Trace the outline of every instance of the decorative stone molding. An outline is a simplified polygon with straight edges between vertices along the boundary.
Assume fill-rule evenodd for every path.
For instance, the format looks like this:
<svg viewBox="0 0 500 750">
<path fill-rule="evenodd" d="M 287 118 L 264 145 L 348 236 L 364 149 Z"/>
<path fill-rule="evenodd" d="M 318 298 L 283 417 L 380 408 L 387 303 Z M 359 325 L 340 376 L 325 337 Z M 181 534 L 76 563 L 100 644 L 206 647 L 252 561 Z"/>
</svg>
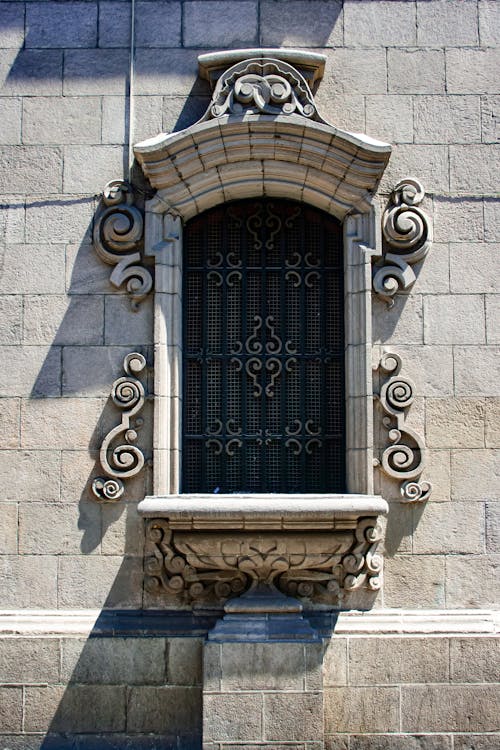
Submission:
<svg viewBox="0 0 500 750">
<path fill-rule="evenodd" d="M 432 223 L 428 216 L 419 206 L 426 194 L 422 185 L 416 178 L 408 177 L 398 182 L 393 191 L 389 204 L 386 208 L 382 217 L 383 251 L 382 259 L 375 265 L 373 276 L 373 288 L 376 294 L 391 307 L 394 303 L 394 297 L 396 293 L 409 290 L 416 280 L 416 276 L 411 266 L 425 258 L 432 244 Z"/>
<path fill-rule="evenodd" d="M 130 296 L 132 309 L 137 310 L 139 304 L 147 295 L 152 288 L 153 280 L 150 271 L 142 265 L 143 216 L 140 210 L 135 206 L 132 188 L 127 182 L 120 180 L 113 180 L 106 185 L 103 192 L 102 205 L 96 216 L 93 234 L 94 247 L 99 256 L 104 262 L 116 266 L 110 277 L 111 284 L 118 288 L 127 281 L 127 290 Z"/>
<path fill-rule="evenodd" d="M 226 600 L 252 590 L 267 591 L 303 599 L 312 604 L 340 606 L 348 592 L 363 588 L 376 592 L 381 586 L 382 559 L 376 552 L 381 535 L 376 515 L 386 512 L 387 506 L 381 498 L 361 496 L 249 496 L 229 495 L 225 496 L 180 496 L 169 498 L 168 504 L 161 504 L 160 499 L 148 498 L 140 504 L 140 512 L 148 517 L 145 571 L 145 589 L 173 606 L 221 607 Z"/>
<path fill-rule="evenodd" d="M 401 482 L 400 491 L 403 502 L 409 503 L 428 500 L 433 487 L 429 482 L 418 480 L 425 466 L 425 448 L 422 438 L 406 424 L 406 411 L 414 400 L 414 385 L 410 379 L 399 375 L 403 360 L 395 353 L 384 353 L 380 360 L 379 369 L 385 373 L 393 373 L 389 379 L 383 384 L 378 399 L 386 415 L 383 419 L 383 424 L 388 430 L 388 437 L 391 444 L 384 450 L 380 461 L 374 461 L 386 475 Z"/>
<path fill-rule="evenodd" d="M 123 480 L 134 476 L 140 472 L 144 465 L 145 460 L 142 451 L 136 446 L 130 444 L 135 442 L 137 438 L 137 431 L 142 426 L 143 420 L 137 417 L 131 425 L 131 419 L 137 415 L 144 406 L 145 398 L 145 392 L 143 384 L 134 376 L 143 371 L 146 366 L 146 360 L 142 354 L 134 352 L 127 355 L 124 360 L 123 368 L 127 375 L 119 378 L 113 383 L 111 397 L 114 404 L 123 411 L 120 424 L 110 431 L 103 441 L 100 451 L 100 464 L 106 476 L 94 478 L 92 485 L 93 493 L 98 500 L 106 502 L 117 501 L 123 495 L 124 487 Z"/>
</svg>

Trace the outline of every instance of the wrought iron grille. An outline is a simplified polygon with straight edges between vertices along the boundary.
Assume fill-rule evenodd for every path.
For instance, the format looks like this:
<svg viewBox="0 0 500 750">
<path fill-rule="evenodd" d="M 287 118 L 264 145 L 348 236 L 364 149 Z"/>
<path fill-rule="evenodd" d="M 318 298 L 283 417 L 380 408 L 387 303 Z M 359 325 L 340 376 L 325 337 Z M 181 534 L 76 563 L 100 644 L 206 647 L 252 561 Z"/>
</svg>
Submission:
<svg viewBox="0 0 500 750">
<path fill-rule="evenodd" d="M 345 488 L 344 343 L 342 230 L 335 219 L 303 204 L 287 201 L 262 199 L 222 205 L 189 221 L 185 234 L 183 361 L 183 492 L 225 493 L 248 492 L 343 492 Z"/>
</svg>

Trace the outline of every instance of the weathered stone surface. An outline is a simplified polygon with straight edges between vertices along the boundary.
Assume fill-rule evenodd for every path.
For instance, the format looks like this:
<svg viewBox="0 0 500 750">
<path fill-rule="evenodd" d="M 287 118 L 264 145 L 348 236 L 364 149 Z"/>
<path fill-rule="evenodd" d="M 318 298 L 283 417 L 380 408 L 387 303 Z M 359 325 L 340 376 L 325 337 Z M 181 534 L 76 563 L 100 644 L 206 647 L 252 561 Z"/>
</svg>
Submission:
<svg viewBox="0 0 500 750">
<path fill-rule="evenodd" d="M 60 608 L 101 608 L 105 606 L 109 608 L 138 609 L 141 605 L 142 569 L 142 558 L 94 555 L 84 557 L 80 556 L 60 556 L 58 580 L 59 596 L 58 600 Z"/>
<path fill-rule="evenodd" d="M 120 146 L 104 145 L 95 146 L 66 146 L 65 153 L 63 183 L 65 193 L 73 193 L 82 192 L 98 194 L 109 179 L 110 175 L 121 174 L 123 167 L 123 150 Z"/>
<path fill-rule="evenodd" d="M 500 139 L 500 96 L 483 96 L 481 99 L 481 115 L 482 141 L 485 143 L 497 143 Z"/>
<path fill-rule="evenodd" d="M 37 245 L 46 242 L 49 237 L 52 243 L 80 242 L 85 238 L 90 237 L 92 219 L 95 209 L 95 198 L 87 196 L 72 196 L 62 195 L 48 202 L 35 197 L 27 199 L 26 214 L 26 241 Z M 28 252 L 39 252 L 37 248 L 29 247 Z"/>
<path fill-rule="evenodd" d="M 47 731 L 50 727 L 51 732 L 69 732 L 74 735 L 80 732 L 108 732 L 125 731 L 125 696 L 126 688 L 122 686 L 94 685 L 71 685 L 67 686 L 28 687 L 25 691 L 25 731 Z"/>
<path fill-rule="evenodd" d="M 21 296 L 9 296 L 5 297 L 0 297 L 0 343 L 7 345 L 14 345 L 21 343 L 22 317 L 22 312 L 23 300 Z"/>
<path fill-rule="evenodd" d="M 413 550 L 416 554 L 425 553 L 441 554 L 448 553 L 454 554 L 481 553 L 484 549 L 485 539 L 484 520 L 481 512 L 470 513 L 470 506 L 465 503 L 436 503 L 430 503 L 426 506 L 413 535 Z"/>
<path fill-rule="evenodd" d="M 20 608 L 57 608 L 57 558 L 46 555 L 25 556 L 1 555 L 0 560 L 0 607 L 4 609 Z"/>
<path fill-rule="evenodd" d="M 444 448 L 455 448 L 484 447 L 485 441 L 485 404 L 484 399 L 475 399 L 462 398 L 453 400 L 445 399 L 426 399 L 426 442 L 429 447 Z"/>
<path fill-rule="evenodd" d="M 389 607 L 409 608 L 422 607 L 434 608 L 445 606 L 445 561 L 443 557 L 428 555 L 398 555 L 393 558 L 386 558 L 384 565 L 384 606 Z"/>
<path fill-rule="evenodd" d="M 498 689 L 491 686 L 460 686 L 441 684 L 443 685 L 402 686 L 402 730 L 410 732 L 455 731 L 495 731 L 498 727 Z"/>
<path fill-rule="evenodd" d="M 424 46 L 444 46 L 449 47 L 474 46 L 478 44 L 478 30 L 477 9 L 475 3 L 464 3 L 460 0 L 434 0 L 434 2 L 419 3 L 417 9 L 418 26 L 417 31 L 417 43 Z"/>
<path fill-rule="evenodd" d="M 0 396 L 27 396 L 34 398 L 57 397 L 61 392 L 61 350 L 57 347 L 37 346 L 27 346 L 5 347 L 1 346 L 0 355 L 8 363 L 11 371 L 16 373 L 17 380 L 4 380 L 0 388 Z"/>
<path fill-rule="evenodd" d="M 25 502 L 20 504 L 19 513 L 19 551 L 20 555 L 29 554 L 79 554 L 83 552 L 87 554 L 98 551 L 101 531 L 100 526 L 100 509 L 97 504 L 81 503 L 78 509 L 74 504 L 38 503 Z"/>
<path fill-rule="evenodd" d="M 385 750 L 451 750 L 452 744 L 452 737 L 447 735 L 425 735 L 395 734 L 393 735 L 351 735 L 349 741 L 350 741 L 349 750 Z"/>
<path fill-rule="evenodd" d="M 111 555 L 142 555 L 144 544 L 144 522 L 137 512 L 137 500 L 142 499 L 146 493 L 145 480 L 145 471 L 137 476 L 127 480 L 126 491 L 126 501 L 118 504 L 105 504 L 101 505 L 102 533 L 101 548 L 102 554 Z M 68 497 L 63 496 L 67 487 L 75 487 L 74 495 L 81 493 L 82 483 L 74 479 L 75 472 L 72 458 L 68 452 L 64 452 L 62 456 L 61 488 L 63 499 L 69 500 L 72 493 L 68 491 Z M 94 497 L 91 487 L 91 483 L 94 476 L 102 476 L 102 472 L 99 462 L 94 466 L 90 456 L 89 463 L 92 469 L 82 482 L 86 487 L 82 494 L 94 502 Z M 69 474 L 69 482 L 65 481 Z M 82 466 L 81 472 L 84 474 Z"/>
<path fill-rule="evenodd" d="M 443 682 L 449 680 L 449 651 L 447 639 L 395 638 L 351 638 L 349 644 L 349 684 L 358 686 L 363 685 L 411 683 Z"/>
<path fill-rule="evenodd" d="M 92 346 L 66 346 L 63 350 L 63 395 L 98 396 L 96 395 L 108 396 L 110 392 L 113 381 L 122 375 L 122 365 L 124 357 L 130 352 L 130 347 Z M 91 372 L 93 377 L 88 377 Z"/>
<path fill-rule="evenodd" d="M 458 242 L 474 240 L 482 240 L 484 232 L 483 225 L 483 203 L 481 199 L 451 198 L 435 196 L 434 201 L 434 237 L 436 242 Z"/>
<path fill-rule="evenodd" d="M 500 244 L 494 243 L 477 243 L 473 245 L 463 244 L 451 244 L 450 249 L 450 282 L 452 292 L 462 293 L 466 291 L 470 293 L 500 293 L 500 282 L 496 273 L 488 273 L 488 269 L 494 267 L 500 254 Z"/>
<path fill-rule="evenodd" d="M 455 296 L 447 295 L 431 295 L 424 297 L 424 336 L 426 344 L 476 344 L 485 341 L 484 299 L 480 296 L 460 294 Z"/>
<path fill-rule="evenodd" d="M 500 241 L 500 200 L 493 198 L 488 198 L 484 200 L 484 218 L 485 240 L 488 242 Z"/>
<path fill-rule="evenodd" d="M 375 3 L 347 3 L 344 7 L 344 42 L 347 47 L 358 46 L 366 47 L 379 46 L 385 47 L 400 46 L 413 46 L 416 42 L 416 14 L 414 5 L 404 2 L 391 2 L 384 1 Z"/>
<path fill-rule="evenodd" d="M 62 642 L 61 678 L 63 682 L 101 684 L 153 685 L 165 683 L 166 653 L 166 641 L 162 638 L 93 638 L 85 640 L 66 638 Z"/>
<path fill-rule="evenodd" d="M 446 602 L 448 607 L 453 608 L 467 607 L 482 608 L 495 607 L 497 584 L 500 566 L 500 555 L 457 556 L 453 555 L 447 558 L 446 567 Z M 483 731 L 494 731 L 495 727 L 491 729 Z"/>
<path fill-rule="evenodd" d="M 486 296 L 486 340 L 488 344 L 500 344 L 500 297 L 497 295 Z"/>
<path fill-rule="evenodd" d="M 62 170 L 63 162 L 61 148 L 40 146 L 1 146 L 0 151 L 0 192 L 19 193 L 23 194 L 30 193 L 36 194 L 57 193 L 61 192 L 62 184 Z"/>
<path fill-rule="evenodd" d="M 463 735 L 455 734 L 453 738 L 454 746 L 453 744 L 454 750 L 497 750 L 500 739 L 500 734 L 491 734 L 483 735 L 471 734 Z"/>
<path fill-rule="evenodd" d="M 497 503 L 493 502 L 485 504 L 486 520 L 486 551 L 495 553 L 500 551 L 500 508 Z"/>
<path fill-rule="evenodd" d="M 23 401 L 21 409 L 21 447 L 26 448 L 32 448 L 45 449 L 48 445 L 52 448 L 61 450 L 66 449 L 83 449 L 91 447 L 96 448 L 100 447 L 99 422 L 104 405 L 101 399 L 89 399 L 67 398 L 59 400 L 51 399 L 35 399 Z"/>
<path fill-rule="evenodd" d="M 444 397 L 453 395 L 453 359 L 451 346 L 428 345 L 424 346 L 407 346 L 399 344 L 394 349 L 401 357 L 404 364 L 404 371 L 412 380 L 415 386 L 415 396 Z"/>
<path fill-rule="evenodd" d="M 450 676 L 452 681 L 464 683 L 473 682 L 498 682 L 498 666 L 500 662 L 500 638 L 488 637 L 477 638 L 472 637 L 468 638 L 450 638 Z"/>
<path fill-rule="evenodd" d="M 103 344 L 104 308 L 104 301 L 102 296 L 77 296 L 73 297 L 50 295 L 26 297 L 24 309 L 25 318 L 24 331 L 24 344 L 53 344 L 57 345 L 86 344 Z"/>
<path fill-rule="evenodd" d="M 227 692 L 251 690 L 302 690 L 305 672 L 305 657 L 303 644 L 283 643 L 278 649 L 275 644 L 228 643 L 222 645 L 221 656 L 222 673 L 221 692 Z"/>
<path fill-rule="evenodd" d="M 339 46 L 343 45 L 342 22 L 342 3 L 338 0 L 332 0 L 327 3 L 315 0 L 304 3 L 300 0 L 288 0 L 286 6 L 286 23 L 284 23 L 284 7 L 272 0 L 260 0 L 260 41 L 263 46 L 278 47 L 302 46 L 307 47 L 322 47 Z"/>
<path fill-rule="evenodd" d="M 96 97 L 46 97 L 38 99 L 30 97 L 23 102 L 23 142 L 27 144 L 76 144 L 99 143 L 101 136 L 101 121 L 100 100 Z"/>
<path fill-rule="evenodd" d="M 366 132 L 374 138 L 391 143 L 413 143 L 413 106 L 412 97 L 403 95 L 390 96 L 389 95 L 366 96 Z M 353 128 L 352 124 L 348 127 Z"/>
<path fill-rule="evenodd" d="M 153 337 L 153 320 L 152 299 L 148 299 L 141 303 L 139 310 L 131 314 L 130 309 L 130 302 L 128 298 L 123 296 L 107 296 L 105 306 L 104 344 L 109 345 L 126 345 L 133 346 L 151 344 Z M 123 325 L 126 319 L 127 324 Z"/>
<path fill-rule="evenodd" d="M 445 58 L 443 50 L 408 49 L 388 49 L 388 92 L 395 94 L 440 94 L 445 92 Z M 426 190 L 430 190 L 427 183 Z"/>
<path fill-rule="evenodd" d="M 500 480 L 499 455 L 499 450 L 478 449 L 474 450 L 453 450 L 452 455 L 452 494 L 455 499 L 479 499 L 499 497 L 500 493 L 499 478 Z"/>
<path fill-rule="evenodd" d="M 319 88 L 315 97 L 315 101 L 322 116 L 329 122 L 340 128 L 351 129 L 364 133 L 367 129 L 365 114 L 365 98 L 361 95 L 339 94 L 331 94 L 328 90 L 325 83 L 325 88 Z"/>
<path fill-rule="evenodd" d="M 78 245 L 69 245 L 66 249 L 66 288 L 69 295 L 89 294 L 118 294 L 125 295 L 126 291 L 117 291 L 109 282 L 110 267 L 100 261 L 95 252 L 93 246 L 83 243 Z"/>
<path fill-rule="evenodd" d="M 324 80 L 321 85 L 325 88 L 324 95 L 335 94 L 383 94 L 387 92 L 386 59 L 383 50 L 351 50 L 338 48 L 331 51 L 326 49 L 327 61 Z"/>
<path fill-rule="evenodd" d="M 59 485 L 60 455 L 56 450 L 30 451 L 1 450 L 0 455 L 0 479 L 2 490 L 2 500 L 18 501 L 23 500 L 59 500 Z"/>
<path fill-rule="evenodd" d="M 200 119 L 207 109 L 210 101 L 209 96 L 197 95 L 188 97 L 172 96 L 164 96 L 162 108 L 162 125 L 161 130 L 164 132 L 179 131 L 191 125 Z M 136 127 L 141 127 L 145 130 L 144 126 L 136 122 Z"/>
<path fill-rule="evenodd" d="M 124 3 L 120 0 L 104 0 L 99 3 L 99 27 L 98 31 L 99 35 L 98 44 L 99 47 L 129 47 L 130 43 L 131 9 L 127 3 Z"/>
<path fill-rule="evenodd" d="M 390 687 L 378 686 L 376 687 L 342 687 L 325 689 L 325 734 L 340 732 L 387 732 L 399 730 L 399 689 Z"/>
<path fill-rule="evenodd" d="M 129 690 L 127 700 L 127 731 L 132 732 L 152 732 L 159 733 L 166 737 L 183 739 L 188 747 L 190 737 L 192 742 L 199 737 L 201 729 L 201 692 L 198 688 L 182 687 L 151 687 L 133 687 Z"/>
<path fill-rule="evenodd" d="M 60 645 L 59 638 L 26 638 L 12 637 L 0 639 L 0 681 L 4 683 L 36 684 L 43 683 L 57 683 L 59 679 Z"/>
<path fill-rule="evenodd" d="M 17 552 L 18 515 L 18 506 L 14 503 L 0 503 L 0 512 L 2 520 L 0 527 L 0 549 L 3 554 L 11 554 L 15 555 Z"/>
<path fill-rule="evenodd" d="M 13 244 L 24 243 L 25 239 L 25 207 L 24 200 L 18 196 L 11 196 L 5 195 L 0 198 L 0 230 L 4 245 Z"/>
<path fill-rule="evenodd" d="M 323 736 L 323 695 L 319 693 L 303 693 L 281 692 L 279 693 L 264 693 L 264 710 L 263 717 L 264 729 L 263 736 L 265 740 L 276 741 L 313 741 Z"/>
<path fill-rule="evenodd" d="M 421 295 L 410 296 L 400 295 L 395 298 L 394 306 L 388 310 L 386 303 L 378 299 L 373 299 L 373 330 L 372 334 L 374 343 L 391 344 L 423 344 L 423 322 L 422 299 Z M 444 342 L 431 342 L 435 344 Z"/>
<path fill-rule="evenodd" d="M 458 146 L 450 146 L 450 187 L 453 191 L 469 193 L 469 195 L 494 194 L 497 188 L 496 177 L 500 168 L 500 157 L 496 146 L 482 144 L 480 145 Z"/>
<path fill-rule="evenodd" d="M 432 248 L 432 252 L 428 254 L 424 261 L 414 269 L 417 277 L 417 281 L 411 293 L 434 294 L 445 294 L 449 292 L 450 284 L 449 255 L 450 255 L 448 243 L 440 243 L 434 242 Z"/>
<path fill-rule="evenodd" d="M 168 678 L 168 682 L 175 685 L 194 686 L 200 686 L 203 681 L 202 669 L 203 643 L 202 639 L 193 638 L 173 638 L 168 641 L 167 672 Z"/>
<path fill-rule="evenodd" d="M 323 658 L 324 672 L 324 683 L 325 687 L 330 686 L 347 685 L 347 639 L 333 635 L 327 644 Z"/>
<path fill-rule="evenodd" d="M 53 95 L 62 94 L 62 71 L 63 53 L 59 50 L 0 50 L 0 69 L 3 74 L 0 80 L 0 95 L 5 96 L 11 96 L 15 95 L 24 96 Z"/>
<path fill-rule="evenodd" d="M 454 352 L 455 390 L 457 395 L 482 396 L 500 396 L 500 359 L 497 346 L 470 346 L 468 347 L 455 347 Z"/>
<path fill-rule="evenodd" d="M 126 94 L 126 80 L 129 70 L 129 53 L 127 49 L 112 50 L 82 49 L 75 49 L 65 55 L 64 66 L 63 92 L 65 96 L 71 95 Z"/>
<path fill-rule="evenodd" d="M 4 732 L 20 732 L 22 725 L 23 699 L 23 692 L 21 688 L 9 687 L 0 687 L 0 730 Z"/>
<path fill-rule="evenodd" d="M 395 184 L 401 179 L 401 174 L 418 174 L 421 181 L 429 193 L 445 194 L 449 192 L 449 170 L 448 147 L 440 145 L 402 144 L 394 147 L 389 164 L 385 171 L 381 181 L 381 191 L 390 192 Z"/>
<path fill-rule="evenodd" d="M 0 293 L 9 294 L 23 294 L 64 293 L 64 249 L 63 245 L 36 244 L 38 245 L 6 245 L 4 249 L 2 274 L 0 280 Z"/>
<path fill-rule="evenodd" d="M 0 5 L 0 48 L 5 49 L 12 48 L 16 50 L 20 49 L 23 45 L 24 41 L 24 8 L 21 3 L 13 2 L 5 2 Z"/>
<path fill-rule="evenodd" d="M 479 4 L 479 29 L 480 45 L 493 47 L 498 46 L 498 36 L 496 31 L 499 27 L 500 21 L 500 9 L 496 0 L 482 0 Z"/>
<path fill-rule="evenodd" d="M 136 38 L 135 42 L 137 47 L 181 47 L 181 3 L 160 0 L 160 2 L 139 2 L 136 6 Z M 243 18 L 239 18 L 237 23 L 245 25 L 246 15 L 243 11 Z M 205 19 L 209 19 L 213 11 L 208 7 Z M 168 19 L 166 23 L 158 23 L 159 18 Z M 207 42 L 203 38 L 199 46 L 206 46 Z M 187 8 L 193 5 L 201 5 L 201 3 L 187 3 Z M 190 46 L 186 40 L 185 45 Z M 190 22 L 188 17 L 186 23 Z"/>
<path fill-rule="evenodd" d="M 170 49 L 165 55 L 159 56 L 157 50 L 140 48 L 136 51 L 135 84 L 135 95 L 163 95 L 168 91 L 170 95 L 180 95 L 185 96 L 202 92 L 208 95 L 209 89 L 207 83 L 200 80 L 197 74 L 197 60 L 200 50 L 182 49 Z M 108 91 L 105 93 L 124 93 L 123 89 L 119 91 Z"/>
<path fill-rule="evenodd" d="M 258 15 L 257 2 L 253 0 L 241 0 L 237 3 L 230 3 L 223 6 L 213 0 L 193 0 L 184 4 L 183 29 L 183 37 L 184 45 L 188 47 L 228 47 L 248 46 L 257 42 L 257 31 Z"/>
<path fill-rule="evenodd" d="M 0 136 L 0 143 L 13 145 L 21 143 L 21 99 L 15 98 L 2 98 L 0 101 L 0 118 L 2 122 L 2 130 Z M 2 6 L 0 6 L 1 13 Z"/>
<path fill-rule="evenodd" d="M 97 6 L 93 3 L 73 1 L 63 3 L 49 2 L 28 3 L 26 11 L 26 22 L 27 34 L 25 42 L 26 47 L 45 48 L 70 47 L 94 47 L 96 43 L 97 29 Z"/>
<path fill-rule="evenodd" d="M 481 142 L 481 118 L 479 97 L 467 96 L 421 96 L 416 98 L 414 103 L 415 129 L 415 143 L 468 143 Z"/>
<path fill-rule="evenodd" d="M 257 741 L 263 739 L 262 713 L 263 709 L 263 693 L 242 693 L 240 694 L 205 694 L 203 700 L 203 735 L 204 739 L 220 742 L 234 742 Z"/>
<path fill-rule="evenodd" d="M 492 48 L 488 49 L 446 49 L 446 68 L 447 90 L 449 94 L 498 94 L 498 78 L 496 74 L 500 60 L 500 50 Z"/>
</svg>

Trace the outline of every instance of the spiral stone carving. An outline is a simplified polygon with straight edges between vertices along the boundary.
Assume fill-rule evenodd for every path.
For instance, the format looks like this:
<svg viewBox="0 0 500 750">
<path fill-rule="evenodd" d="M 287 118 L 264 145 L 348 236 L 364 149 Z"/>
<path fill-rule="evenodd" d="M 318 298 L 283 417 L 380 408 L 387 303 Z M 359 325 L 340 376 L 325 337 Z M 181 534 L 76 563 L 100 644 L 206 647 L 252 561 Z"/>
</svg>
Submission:
<svg viewBox="0 0 500 750">
<path fill-rule="evenodd" d="M 110 277 L 110 281 L 117 289 L 126 282 L 133 310 L 137 310 L 139 303 L 147 296 L 153 285 L 151 273 L 142 264 L 143 217 L 141 212 L 133 203 L 133 195 L 131 185 L 121 180 L 113 180 L 104 187 L 101 207 L 96 216 L 93 234 L 94 246 L 99 257 L 108 264 L 116 266 Z"/>
<path fill-rule="evenodd" d="M 432 244 L 432 225 L 428 216 L 419 206 L 425 197 L 425 192 L 420 182 L 414 178 L 409 177 L 400 181 L 393 190 L 389 204 L 385 210 L 382 219 L 382 231 L 384 243 L 382 260 L 374 267 L 373 286 L 375 293 L 391 307 L 394 303 L 394 295 L 401 291 L 408 291 L 417 279 L 411 266 L 425 258 Z"/>
<path fill-rule="evenodd" d="M 400 375 L 402 359 L 396 353 L 384 353 L 379 364 L 379 369 L 384 372 L 393 374 L 383 385 L 378 399 L 385 413 L 383 423 L 388 431 L 388 438 L 391 444 L 383 451 L 380 461 L 375 462 L 387 476 L 401 481 L 400 492 L 403 502 L 417 502 L 427 500 L 432 490 L 432 485 L 428 482 L 418 480 L 425 466 L 425 448 L 422 438 L 413 430 L 406 425 L 406 411 L 412 404 L 414 397 L 414 386 L 411 380 Z"/>
<path fill-rule="evenodd" d="M 143 407 L 145 400 L 145 392 L 143 384 L 134 376 L 141 373 L 146 367 L 146 360 L 142 354 L 134 352 L 125 357 L 123 366 L 126 376 L 116 380 L 113 385 L 111 395 L 113 403 L 123 412 L 120 424 L 109 432 L 103 441 L 100 451 L 100 464 L 107 477 L 97 477 L 92 484 L 92 492 L 99 501 L 116 501 L 123 495 L 124 487 L 123 480 L 138 474 L 143 467 L 145 459 L 141 450 L 136 446 L 131 444 L 137 440 L 138 432 L 143 423 L 142 418 L 136 418 L 132 425 L 131 420 Z"/>
</svg>

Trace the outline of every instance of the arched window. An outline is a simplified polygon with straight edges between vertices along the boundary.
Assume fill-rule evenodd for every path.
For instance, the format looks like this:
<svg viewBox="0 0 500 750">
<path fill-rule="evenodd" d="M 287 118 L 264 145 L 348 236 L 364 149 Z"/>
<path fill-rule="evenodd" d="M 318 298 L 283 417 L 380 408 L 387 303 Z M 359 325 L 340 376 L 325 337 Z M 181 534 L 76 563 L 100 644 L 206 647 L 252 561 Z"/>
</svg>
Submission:
<svg viewBox="0 0 500 750">
<path fill-rule="evenodd" d="M 346 491 L 345 466 L 344 306 L 342 226 L 335 218 L 312 207 L 293 201 L 263 198 L 223 204 L 195 217 L 185 226 L 183 276 L 183 350 L 182 491 L 186 493 L 305 493 L 338 493 Z"/>
</svg>

